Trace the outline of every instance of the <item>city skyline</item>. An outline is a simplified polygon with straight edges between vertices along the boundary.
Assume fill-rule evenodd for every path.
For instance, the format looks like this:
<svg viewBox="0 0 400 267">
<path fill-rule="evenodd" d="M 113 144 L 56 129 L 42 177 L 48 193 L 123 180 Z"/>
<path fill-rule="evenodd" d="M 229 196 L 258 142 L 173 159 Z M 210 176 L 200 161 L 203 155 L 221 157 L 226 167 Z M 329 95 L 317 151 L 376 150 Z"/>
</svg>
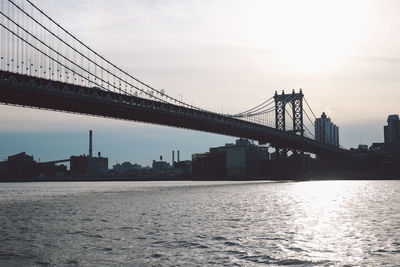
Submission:
<svg viewBox="0 0 400 267">
<path fill-rule="evenodd" d="M 301 5 L 288 1 L 289 5 L 255 1 L 251 2 L 237 1 L 228 3 L 218 2 L 202 2 L 181 3 L 174 1 L 120 1 L 116 4 L 104 1 L 92 8 L 89 1 L 59 1 L 51 3 L 34 1 L 69 30 L 96 50 L 131 73 L 174 96 L 195 105 L 217 112 L 232 113 L 240 112 L 269 98 L 275 90 L 303 88 L 318 117 L 323 111 L 331 116 L 341 129 L 340 135 L 341 145 L 347 147 L 383 141 L 382 128 L 389 114 L 397 114 L 399 92 L 395 90 L 400 76 L 394 66 L 400 62 L 396 46 L 400 40 L 394 35 L 400 24 L 395 16 L 400 7 L 395 1 L 386 1 L 384 6 L 375 1 L 362 2 L 356 1 L 322 4 L 317 1 L 305 1 Z M 158 154 L 177 149 L 189 154 L 204 151 L 206 147 L 232 142 L 233 138 L 158 126 L 28 109 L 0 106 L 1 139 L 11 141 L 1 144 L 2 157 L 19 152 L 10 147 L 14 141 L 14 147 L 29 140 L 29 136 L 37 136 L 49 152 L 43 151 L 34 144 L 30 145 L 34 151 L 25 151 L 48 159 L 53 142 L 45 143 L 46 135 L 59 135 L 73 147 L 73 141 L 67 136 L 82 136 L 78 143 L 86 140 L 86 132 L 91 128 L 100 136 L 105 133 L 103 140 L 107 140 L 106 133 L 111 137 L 108 141 L 110 149 L 99 149 L 112 159 L 119 161 L 121 148 L 129 150 L 125 143 L 136 142 L 143 146 L 140 150 L 145 159 L 132 162 L 150 162 L 148 157 L 157 158 Z M 75 143 L 75 154 L 88 153 Z M 171 147 L 160 149 L 155 143 L 168 143 Z M 126 157 L 130 151 L 125 151 L 121 157 Z M 119 141 L 111 138 L 119 134 Z M 194 144 L 193 140 L 202 144 Z"/>
</svg>

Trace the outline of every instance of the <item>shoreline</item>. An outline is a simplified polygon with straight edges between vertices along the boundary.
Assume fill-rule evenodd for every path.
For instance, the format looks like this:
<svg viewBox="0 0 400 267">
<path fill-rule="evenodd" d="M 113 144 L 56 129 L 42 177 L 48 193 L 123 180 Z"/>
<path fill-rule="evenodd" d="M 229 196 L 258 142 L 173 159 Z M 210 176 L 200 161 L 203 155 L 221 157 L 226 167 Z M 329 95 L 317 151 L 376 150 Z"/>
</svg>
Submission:
<svg viewBox="0 0 400 267">
<path fill-rule="evenodd" d="M 291 182 L 324 181 L 347 180 L 351 181 L 360 180 L 400 180 L 400 177 L 391 177 L 393 176 L 379 178 L 379 175 L 345 175 L 341 176 L 337 175 L 311 175 L 313 176 L 297 177 L 270 177 L 248 178 L 244 177 L 236 178 L 226 178 L 222 179 L 210 178 L 198 178 L 190 177 L 170 178 L 172 177 L 165 178 L 155 177 L 151 178 L 145 177 L 113 176 L 103 176 L 105 177 L 94 176 L 61 177 L 51 177 L 39 179 L 35 178 L 19 179 L 8 179 L 0 180 L 0 183 L 15 183 L 38 182 L 110 182 L 139 182 L 152 181 L 156 182 L 167 181 L 197 181 L 236 182 L 254 182 L 261 181 L 284 182 Z"/>
</svg>

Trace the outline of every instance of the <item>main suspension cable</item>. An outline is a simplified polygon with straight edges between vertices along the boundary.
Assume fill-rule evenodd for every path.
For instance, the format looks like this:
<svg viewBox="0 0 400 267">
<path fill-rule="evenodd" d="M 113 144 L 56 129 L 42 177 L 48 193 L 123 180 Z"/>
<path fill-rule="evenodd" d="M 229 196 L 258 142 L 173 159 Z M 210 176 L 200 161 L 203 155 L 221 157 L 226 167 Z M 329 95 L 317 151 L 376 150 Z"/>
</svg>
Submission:
<svg viewBox="0 0 400 267">
<path fill-rule="evenodd" d="M 63 31 L 73 38 L 75 40 L 80 44 L 110 65 L 116 69 L 130 78 L 161 95 L 184 106 L 199 110 L 201 110 L 201 109 L 194 106 L 188 104 L 172 97 L 167 95 L 151 86 L 134 77 L 111 62 L 96 52 L 77 38 L 50 17 L 43 11 L 35 5 L 29 0 L 26 1 L 31 5 L 43 15 L 52 22 Z M 118 78 L 122 81 L 123 79 Z"/>
</svg>

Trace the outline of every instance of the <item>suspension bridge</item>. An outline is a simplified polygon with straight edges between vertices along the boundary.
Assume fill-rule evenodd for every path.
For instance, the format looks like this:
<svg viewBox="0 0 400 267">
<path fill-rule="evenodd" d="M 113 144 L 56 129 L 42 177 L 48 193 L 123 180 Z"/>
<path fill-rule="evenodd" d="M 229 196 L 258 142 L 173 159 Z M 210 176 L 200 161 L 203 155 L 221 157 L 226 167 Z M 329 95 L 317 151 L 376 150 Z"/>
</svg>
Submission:
<svg viewBox="0 0 400 267">
<path fill-rule="evenodd" d="M 316 154 L 339 156 L 348 152 L 344 149 L 315 140 L 313 132 L 316 117 L 301 89 L 287 93 L 276 92 L 271 98 L 252 108 L 236 114 L 225 114 L 213 112 L 195 106 L 171 96 L 162 89 L 157 89 L 127 72 L 98 53 L 63 27 L 40 8 L 28 0 L 1 0 L 0 23 L 1 42 L 0 83 L 0 103 L 4 104 L 66 112 L 163 125 L 251 139 L 273 146 L 280 156 L 285 156 L 287 152 L 298 153 L 308 152 Z"/>
</svg>

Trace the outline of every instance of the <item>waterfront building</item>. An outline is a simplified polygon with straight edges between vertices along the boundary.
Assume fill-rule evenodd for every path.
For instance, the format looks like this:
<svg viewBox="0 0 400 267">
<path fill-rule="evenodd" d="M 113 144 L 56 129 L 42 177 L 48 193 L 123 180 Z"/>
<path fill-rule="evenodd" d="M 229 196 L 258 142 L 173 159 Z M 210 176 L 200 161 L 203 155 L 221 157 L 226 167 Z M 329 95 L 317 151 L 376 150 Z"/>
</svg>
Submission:
<svg viewBox="0 0 400 267">
<path fill-rule="evenodd" d="M 267 147 L 260 147 L 252 143 L 246 139 L 239 139 L 234 146 L 229 147 L 226 151 L 226 164 L 227 176 L 231 177 L 246 176 L 254 177 L 257 176 L 260 162 L 263 160 L 268 160 L 269 156 Z"/>
<path fill-rule="evenodd" d="M 386 146 L 386 147 L 390 148 L 398 146 L 400 146 L 400 120 L 398 115 L 396 114 L 392 114 L 394 115 L 389 115 L 387 121 L 388 125 L 384 126 L 384 142 Z"/>
<path fill-rule="evenodd" d="M 35 169 L 34 160 L 33 156 L 31 156 L 25 153 L 26 152 L 22 152 L 15 155 L 9 156 L 7 161 L 4 165 L 5 175 L 14 180 L 16 180 L 36 177 L 37 173 Z"/>
<path fill-rule="evenodd" d="M 101 156 L 101 152 L 98 152 L 98 157 L 93 157 L 93 143 L 92 141 L 93 133 L 91 129 L 89 132 L 89 155 L 71 156 L 70 159 L 70 170 L 72 174 L 95 173 L 103 173 L 108 171 L 108 158 Z"/>
<path fill-rule="evenodd" d="M 118 162 L 117 164 L 113 166 L 113 170 L 117 171 L 121 171 L 123 172 L 133 170 L 137 170 L 142 169 L 142 166 L 138 164 L 133 164 L 129 162 L 124 162 L 120 164 Z"/>
<path fill-rule="evenodd" d="M 361 152 L 368 152 L 368 145 L 364 144 L 360 144 L 360 146 L 359 144 L 357 150 Z"/>
<path fill-rule="evenodd" d="M 108 171 L 108 158 L 104 157 L 103 158 L 99 152 L 98 157 L 92 157 L 84 155 L 78 156 L 71 156 L 70 159 L 70 169 L 72 174 L 82 174 L 88 172 L 99 173 L 103 173 Z M 89 160 L 90 162 L 90 167 L 89 164 Z"/>
<path fill-rule="evenodd" d="M 210 171 L 210 154 L 211 153 L 208 152 L 204 153 L 197 153 L 192 155 L 192 176 L 199 178 L 212 177 L 212 173 Z"/>
<path fill-rule="evenodd" d="M 192 162 L 189 160 L 185 160 L 183 161 L 175 162 L 174 167 L 174 169 L 179 170 L 181 170 L 183 176 L 187 178 L 188 176 L 189 178 L 192 172 Z"/>
<path fill-rule="evenodd" d="M 100 153 L 99 151 L 98 157 L 92 157 L 91 162 L 91 168 L 92 172 L 101 173 L 107 172 L 108 170 L 108 158 L 104 157 L 102 157 Z"/>
<path fill-rule="evenodd" d="M 64 176 L 67 172 L 67 166 L 63 165 L 56 165 L 56 163 L 64 162 L 69 160 L 57 161 L 45 162 L 39 163 L 34 160 L 33 156 L 28 155 L 24 152 L 15 155 L 9 156 L 7 161 L 0 162 L 0 180 L 13 181 L 25 181 L 29 180 L 33 181 L 38 177 L 51 177 Z"/>
<path fill-rule="evenodd" d="M 381 152 L 383 148 L 384 144 L 385 143 L 379 143 L 375 142 L 369 147 L 369 151 L 374 152 Z"/>
<path fill-rule="evenodd" d="M 160 160 L 158 161 L 153 160 L 152 167 L 155 170 L 165 170 L 171 168 L 171 167 L 165 160 L 164 162 L 162 156 L 160 156 Z"/>
<path fill-rule="evenodd" d="M 225 146 L 210 148 L 210 152 L 192 155 L 192 173 L 194 177 L 207 177 L 220 179 L 226 177 L 255 177 L 259 175 L 262 163 L 269 160 L 269 153 L 267 147 L 258 146 L 246 139 L 239 139 L 233 144 L 225 144 Z"/>
<path fill-rule="evenodd" d="M 338 126 L 333 123 L 329 117 L 328 118 L 324 111 L 321 116 L 321 118 L 317 118 L 315 121 L 315 138 L 316 140 L 324 143 L 327 144 L 338 147 L 339 145 L 339 130 Z"/>
<path fill-rule="evenodd" d="M 72 174 L 79 174 L 86 173 L 88 169 L 89 163 L 89 157 L 85 155 L 81 155 L 79 156 L 71 156 L 70 159 L 70 170 Z"/>
</svg>

